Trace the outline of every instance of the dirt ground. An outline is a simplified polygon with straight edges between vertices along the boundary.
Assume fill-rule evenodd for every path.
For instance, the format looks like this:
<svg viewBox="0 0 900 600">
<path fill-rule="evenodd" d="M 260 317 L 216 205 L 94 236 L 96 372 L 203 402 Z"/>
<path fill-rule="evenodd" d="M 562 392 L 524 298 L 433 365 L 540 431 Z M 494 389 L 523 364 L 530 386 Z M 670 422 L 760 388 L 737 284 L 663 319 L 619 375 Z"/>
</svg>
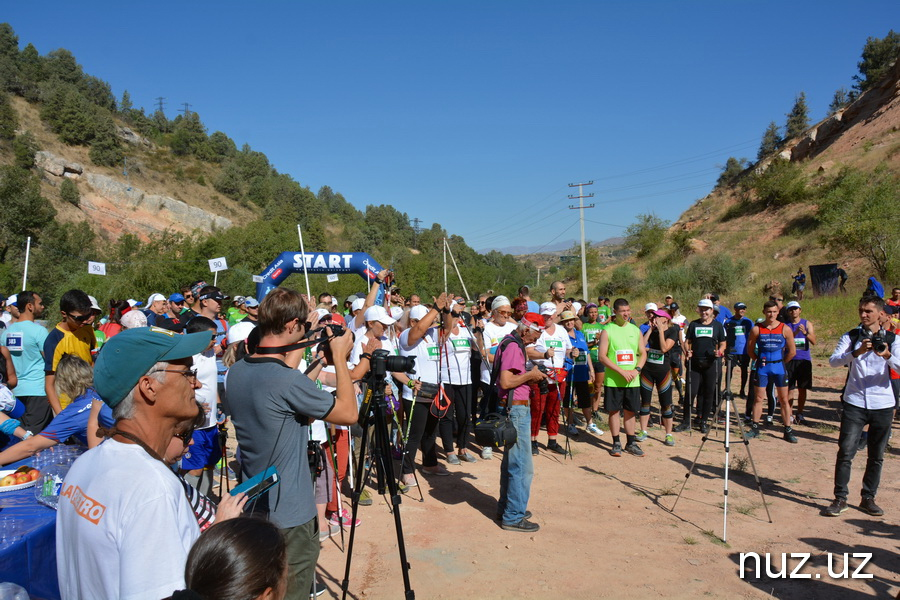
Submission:
<svg viewBox="0 0 900 600">
<path fill-rule="evenodd" d="M 400 509 L 412 588 L 418 598 L 724 598 L 839 599 L 896 597 L 900 585 L 900 483 L 900 450 L 897 443 L 886 452 L 878 501 L 887 515 L 873 518 L 856 508 L 865 460 L 863 452 L 854 460 L 850 499 L 851 508 L 839 518 L 820 517 L 819 510 L 831 502 L 837 435 L 836 407 L 844 373 L 819 362 L 815 364 L 816 388 L 811 391 L 806 412 L 810 425 L 794 427 L 801 442 L 795 446 L 781 440 L 781 426 L 773 427 L 749 444 L 773 522 L 769 522 L 734 422 L 728 499 L 727 542 L 723 542 L 724 428 L 706 442 L 674 512 L 670 511 L 703 438 L 699 433 L 678 434 L 675 448 L 662 445 L 663 429 L 654 427 L 643 446 L 645 457 L 610 457 L 610 433 L 597 437 L 582 431 L 571 443 L 573 458 L 566 460 L 543 449 L 535 461 L 535 474 L 529 507 L 541 529 L 535 534 L 502 531 L 494 520 L 499 483 L 500 458 L 452 467 L 450 477 L 417 476 L 424 501 L 415 488 L 403 497 Z M 404 592 L 395 525 L 386 500 L 376 495 L 374 505 L 360 508 L 348 598 L 400 598 Z M 346 560 L 339 536 L 323 544 L 317 573 L 328 589 L 322 598 L 339 598 Z M 797 571 L 810 579 L 786 578 L 802 559 L 788 558 L 788 570 L 780 577 L 783 553 L 811 553 L 811 558 Z M 758 552 L 763 560 L 759 579 L 752 560 L 747 562 L 743 580 L 739 574 L 740 553 Z M 851 556 L 848 577 L 829 577 L 828 560 L 832 556 L 832 571 L 842 573 L 844 553 Z M 871 553 L 871 560 L 859 571 L 871 578 L 849 578 L 862 559 L 852 553 Z M 771 577 L 766 574 L 765 553 L 770 553 Z M 745 401 L 736 399 L 740 411 Z"/>
</svg>

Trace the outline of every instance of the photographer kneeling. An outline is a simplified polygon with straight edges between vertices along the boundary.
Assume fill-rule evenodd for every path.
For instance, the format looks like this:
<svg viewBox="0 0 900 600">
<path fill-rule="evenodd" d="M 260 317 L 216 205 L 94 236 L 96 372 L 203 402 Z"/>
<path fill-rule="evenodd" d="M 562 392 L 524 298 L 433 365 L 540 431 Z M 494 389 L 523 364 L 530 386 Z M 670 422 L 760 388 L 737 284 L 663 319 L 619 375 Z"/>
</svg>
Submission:
<svg viewBox="0 0 900 600">
<path fill-rule="evenodd" d="M 322 345 L 328 364 L 335 366 L 336 395 L 317 389 L 311 379 L 296 369 L 303 351 L 299 346 L 309 327 L 307 303 L 299 293 L 286 288 L 275 288 L 259 305 L 259 342 L 254 352 L 232 366 L 227 377 L 231 414 L 242 456 L 242 468 L 245 478 L 252 477 L 275 465 L 280 477 L 280 484 L 261 496 L 256 509 L 268 513 L 269 519 L 282 530 L 286 540 L 289 581 L 287 598 L 306 598 L 310 592 L 320 545 L 315 500 L 306 452 L 310 419 L 320 419 L 339 425 L 351 425 L 358 419 L 358 409 L 346 358 L 353 344 L 353 337 L 350 330 Z"/>
</svg>

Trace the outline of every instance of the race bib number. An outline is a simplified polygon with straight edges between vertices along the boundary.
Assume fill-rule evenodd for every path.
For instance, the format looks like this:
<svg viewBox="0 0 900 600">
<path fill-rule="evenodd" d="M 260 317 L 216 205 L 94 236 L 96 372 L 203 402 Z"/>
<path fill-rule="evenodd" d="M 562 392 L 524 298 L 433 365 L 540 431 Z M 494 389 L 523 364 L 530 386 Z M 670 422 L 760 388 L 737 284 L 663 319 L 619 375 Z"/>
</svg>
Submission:
<svg viewBox="0 0 900 600">
<path fill-rule="evenodd" d="M 455 352 L 463 352 L 470 351 L 471 347 L 470 340 L 467 338 L 454 338 L 450 340 L 454 348 Z"/>
<path fill-rule="evenodd" d="M 426 345 L 426 349 L 428 360 L 434 361 L 438 361 L 440 356 L 439 349 L 437 345 L 433 344 Z"/>
<path fill-rule="evenodd" d="M 585 365 L 587 362 L 587 354 L 583 352 L 580 352 L 578 356 L 574 358 L 574 364 L 579 365 Z"/>
<path fill-rule="evenodd" d="M 713 327 L 695 327 L 695 337 L 706 337 L 713 338 Z"/>
<path fill-rule="evenodd" d="M 626 350 L 616 350 L 616 364 L 619 366 L 635 366 L 635 355 L 633 350 Z"/>
<path fill-rule="evenodd" d="M 653 350 L 648 350 L 648 357 L 647 362 L 660 365 L 664 364 L 664 354 L 661 352 Z"/>
<path fill-rule="evenodd" d="M 562 349 L 563 345 L 562 341 L 558 340 L 548 339 L 550 340 L 546 340 L 546 347 L 549 348 L 558 348 Z"/>
<path fill-rule="evenodd" d="M 734 332 L 736 336 L 744 336 L 745 334 L 744 327 L 742 326 L 735 326 L 734 328 Z"/>
<path fill-rule="evenodd" d="M 806 338 L 794 338 L 796 349 L 800 350 L 805 349 L 806 345 Z"/>
<path fill-rule="evenodd" d="M 21 352 L 23 349 L 23 332 L 8 332 L 6 339 L 6 347 L 12 352 Z"/>
</svg>

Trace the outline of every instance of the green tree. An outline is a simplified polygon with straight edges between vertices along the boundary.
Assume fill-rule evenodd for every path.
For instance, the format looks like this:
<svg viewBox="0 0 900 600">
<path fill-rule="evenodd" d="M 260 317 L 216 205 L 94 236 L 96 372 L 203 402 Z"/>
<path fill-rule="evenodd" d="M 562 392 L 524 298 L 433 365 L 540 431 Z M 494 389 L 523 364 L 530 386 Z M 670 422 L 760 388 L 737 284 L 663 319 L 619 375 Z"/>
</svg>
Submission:
<svg viewBox="0 0 900 600">
<path fill-rule="evenodd" d="M 21 51 L 19 58 L 19 68 L 22 84 L 21 95 L 30 102 L 36 102 L 40 100 L 40 88 L 39 84 L 45 79 L 44 66 L 44 62 L 34 45 L 30 43 Z"/>
<path fill-rule="evenodd" d="M 779 133 L 779 128 L 776 122 L 772 121 L 765 131 L 757 155 L 757 159 L 760 160 L 773 153 L 778 149 L 781 144 L 782 140 Z"/>
<path fill-rule="evenodd" d="M 793 203 L 803 202 L 809 199 L 811 191 L 807 188 L 805 176 L 800 166 L 782 158 L 776 158 L 770 164 L 766 170 L 752 175 L 743 179 L 740 184 L 748 199 L 751 192 L 755 193 L 759 208 L 781 208 Z"/>
<path fill-rule="evenodd" d="M 35 154 L 39 149 L 34 136 L 27 131 L 15 137 L 13 141 L 13 149 L 15 160 L 15 165 L 23 169 L 31 169 L 34 165 Z"/>
<path fill-rule="evenodd" d="M 0 92 L 5 91 L 11 91 L 17 93 L 21 92 L 21 85 L 18 61 L 18 38 L 12 28 L 8 23 L 0 23 Z"/>
<path fill-rule="evenodd" d="M 0 220 L 0 263 L 5 262 L 10 247 L 22 245 L 27 237 L 39 238 L 42 229 L 54 219 L 56 212 L 48 200 L 41 197 L 39 180 L 29 172 L 14 166 L 0 166 L 0 198 L 2 202 L 4 218 Z"/>
<path fill-rule="evenodd" d="M 808 108 L 804 92 L 800 92 L 796 98 L 793 106 L 791 110 L 787 115 L 787 121 L 785 127 L 786 132 L 785 139 L 791 139 L 796 137 L 803 133 L 809 126 Z"/>
<path fill-rule="evenodd" d="M 78 207 L 80 204 L 80 194 L 77 185 L 69 178 L 64 178 L 59 189 L 60 197 L 63 201 Z"/>
<path fill-rule="evenodd" d="M 12 105 L 8 95 L 0 90 L 0 139 L 12 140 L 15 136 L 15 131 L 18 127 L 18 121 L 16 113 Z"/>
<path fill-rule="evenodd" d="M 212 161 L 217 162 L 221 162 L 237 153 L 236 145 L 233 140 L 221 131 L 216 131 L 208 137 L 208 145 L 212 153 Z"/>
<path fill-rule="evenodd" d="M 855 81 L 854 88 L 860 92 L 868 90 L 888 73 L 892 65 L 900 56 L 900 35 L 891 29 L 884 38 L 868 37 L 861 54 L 861 61 L 857 64 L 860 75 L 854 75 L 853 80 Z"/>
<path fill-rule="evenodd" d="M 864 258 L 882 281 L 894 281 L 900 278 L 900 234 L 893 220 L 884 216 L 895 213 L 896 200 L 900 194 L 900 177 L 883 166 L 870 173 L 846 167 L 826 187 L 819 203 L 818 217 L 823 223 L 822 240 L 827 247 L 840 255 L 850 253 Z"/>
<path fill-rule="evenodd" d="M 94 133 L 94 138 L 91 144 L 89 155 L 90 159 L 97 165 L 112 166 L 119 164 L 124 156 L 113 119 L 107 114 L 102 114 L 97 117 Z"/>
<path fill-rule="evenodd" d="M 652 253 L 663 241 L 670 223 L 660 218 L 651 212 L 637 215 L 637 222 L 628 226 L 625 231 L 626 238 L 625 243 L 626 247 L 636 250 L 638 258 L 642 258 Z"/>
<path fill-rule="evenodd" d="M 729 157 L 726 162 L 718 179 L 716 185 L 726 185 L 735 181 L 739 175 L 743 172 L 746 167 L 748 162 L 746 158 L 742 158 L 738 159 L 734 157 Z"/>
<path fill-rule="evenodd" d="M 119 111 L 126 119 L 130 112 L 133 108 L 133 106 L 130 95 L 129 91 L 124 89 L 121 100 L 119 104 Z"/>
<path fill-rule="evenodd" d="M 828 114 L 832 115 L 847 106 L 852 101 L 849 93 L 847 89 L 842 87 L 835 91 L 833 98 L 828 109 Z"/>
<path fill-rule="evenodd" d="M 63 82 L 75 84 L 79 83 L 84 75 L 82 68 L 77 62 L 73 54 L 68 50 L 60 48 L 49 52 L 45 61 L 45 69 L 48 79 L 56 78 Z"/>
</svg>

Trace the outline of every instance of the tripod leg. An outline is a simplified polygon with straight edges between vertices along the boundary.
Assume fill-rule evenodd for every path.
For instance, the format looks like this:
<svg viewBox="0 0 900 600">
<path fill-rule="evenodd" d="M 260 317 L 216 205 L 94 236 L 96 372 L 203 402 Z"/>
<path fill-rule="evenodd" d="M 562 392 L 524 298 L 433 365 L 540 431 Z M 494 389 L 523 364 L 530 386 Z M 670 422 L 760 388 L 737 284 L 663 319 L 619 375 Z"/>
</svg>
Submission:
<svg viewBox="0 0 900 600">
<path fill-rule="evenodd" d="M 690 468 L 685 475 L 685 480 L 674 503 L 669 511 L 674 512 L 676 506 L 686 486 L 688 479 L 692 474 L 700 455 L 707 440 L 707 436 L 704 435 Z"/>
<path fill-rule="evenodd" d="M 347 547 L 347 556 L 345 568 L 344 578 L 341 585 L 342 593 L 342 598 L 345 600 L 348 592 L 350 571 L 351 565 L 360 495 L 365 485 L 366 477 L 362 475 L 366 471 L 365 466 L 366 452 L 368 441 L 368 419 L 364 419 L 362 431 L 361 445 L 358 463 L 357 474 L 357 478 L 354 483 L 351 504 L 351 508 L 352 516 L 349 541 Z"/>
<path fill-rule="evenodd" d="M 754 477 L 762 502 L 767 514 L 770 523 L 773 523 L 765 498 L 762 488 L 761 482 L 751 453 L 749 440 L 745 437 L 743 424 L 741 419 L 737 417 L 737 421 L 742 441 L 746 449 L 753 473 Z M 732 409 L 737 416 L 736 406 L 734 404 L 733 397 L 729 397 L 729 400 L 732 404 Z"/>
</svg>

